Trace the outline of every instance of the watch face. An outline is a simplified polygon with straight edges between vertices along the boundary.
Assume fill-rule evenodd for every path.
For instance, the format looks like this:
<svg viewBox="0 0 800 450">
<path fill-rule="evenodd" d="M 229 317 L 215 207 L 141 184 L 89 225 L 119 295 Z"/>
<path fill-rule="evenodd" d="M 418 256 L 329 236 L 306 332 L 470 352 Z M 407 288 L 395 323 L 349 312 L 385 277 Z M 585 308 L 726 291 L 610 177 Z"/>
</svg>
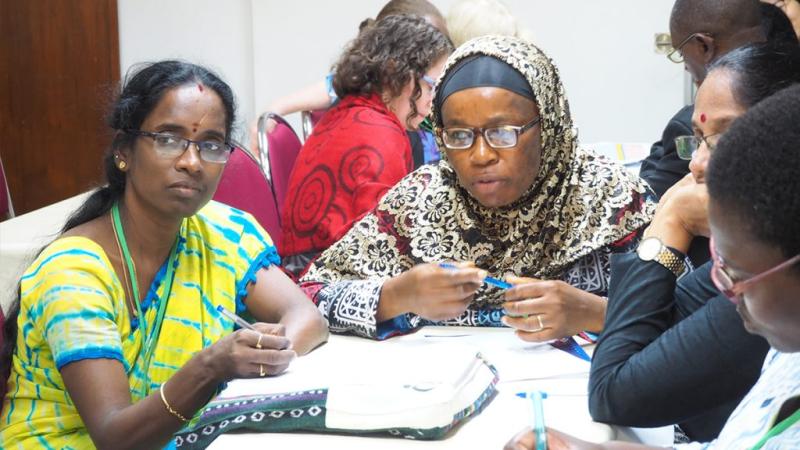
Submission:
<svg viewBox="0 0 800 450">
<path fill-rule="evenodd" d="M 655 259 L 661 249 L 662 245 L 661 241 L 657 238 L 653 237 L 650 237 L 643 240 L 639 245 L 637 249 L 637 252 L 640 258 L 643 260 L 649 261 Z"/>
</svg>

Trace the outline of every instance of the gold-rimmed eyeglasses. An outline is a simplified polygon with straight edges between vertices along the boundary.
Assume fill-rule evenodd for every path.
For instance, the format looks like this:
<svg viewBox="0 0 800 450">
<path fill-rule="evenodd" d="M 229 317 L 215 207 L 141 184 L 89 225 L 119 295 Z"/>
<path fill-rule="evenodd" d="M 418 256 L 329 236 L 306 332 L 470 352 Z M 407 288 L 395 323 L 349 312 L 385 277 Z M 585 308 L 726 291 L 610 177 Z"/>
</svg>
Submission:
<svg viewBox="0 0 800 450">
<path fill-rule="evenodd" d="M 703 35 L 707 35 L 707 33 L 697 32 L 691 34 L 684 39 L 681 43 L 666 55 L 669 60 L 674 63 L 679 64 L 684 62 L 684 56 L 682 50 L 683 47 L 694 38 Z"/>
</svg>

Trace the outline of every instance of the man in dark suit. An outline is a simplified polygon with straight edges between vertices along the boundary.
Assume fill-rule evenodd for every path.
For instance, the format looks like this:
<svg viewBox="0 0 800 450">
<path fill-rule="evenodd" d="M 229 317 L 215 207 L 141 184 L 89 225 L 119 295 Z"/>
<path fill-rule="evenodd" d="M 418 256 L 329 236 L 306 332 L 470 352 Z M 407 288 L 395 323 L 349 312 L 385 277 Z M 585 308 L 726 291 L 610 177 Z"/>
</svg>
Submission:
<svg viewBox="0 0 800 450">
<path fill-rule="evenodd" d="M 670 31 L 674 50 L 667 56 L 672 62 L 683 63 L 697 86 L 705 79 L 707 66 L 729 51 L 749 43 L 764 41 L 765 37 L 762 28 L 762 18 L 758 0 L 676 0 L 671 13 L 670 22 Z M 640 176 L 647 181 L 660 198 L 665 191 L 689 172 L 688 161 L 680 159 L 677 154 L 674 141 L 676 137 L 693 134 L 691 123 L 693 105 L 689 105 L 677 112 L 669 122 L 663 132 L 661 140 L 653 144 L 650 155 L 643 161 L 640 171 Z"/>
</svg>

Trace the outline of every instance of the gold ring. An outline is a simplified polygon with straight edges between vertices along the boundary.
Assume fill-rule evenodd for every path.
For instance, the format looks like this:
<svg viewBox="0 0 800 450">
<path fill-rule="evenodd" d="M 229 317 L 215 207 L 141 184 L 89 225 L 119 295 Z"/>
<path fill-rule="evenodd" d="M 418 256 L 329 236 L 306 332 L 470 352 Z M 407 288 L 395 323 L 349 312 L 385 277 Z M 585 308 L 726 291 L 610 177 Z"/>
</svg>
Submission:
<svg viewBox="0 0 800 450">
<path fill-rule="evenodd" d="M 263 334 L 259 334 L 259 336 L 256 344 L 256 348 L 258 349 L 262 349 L 261 340 L 263 336 Z"/>
<path fill-rule="evenodd" d="M 262 377 L 266 376 L 266 372 L 264 370 L 263 364 L 259 364 L 259 369 L 260 367 L 259 374 Z"/>
<path fill-rule="evenodd" d="M 539 327 L 539 328 L 533 331 L 538 332 L 544 329 L 545 328 L 542 319 L 541 314 L 537 314 L 536 316 L 538 321 Z"/>
</svg>

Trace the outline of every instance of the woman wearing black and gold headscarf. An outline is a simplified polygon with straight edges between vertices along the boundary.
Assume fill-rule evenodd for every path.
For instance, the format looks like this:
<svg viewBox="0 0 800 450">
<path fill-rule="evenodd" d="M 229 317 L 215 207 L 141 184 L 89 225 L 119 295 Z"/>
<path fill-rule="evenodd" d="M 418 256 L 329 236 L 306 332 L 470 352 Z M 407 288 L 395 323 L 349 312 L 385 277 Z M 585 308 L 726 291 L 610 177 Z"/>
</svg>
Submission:
<svg viewBox="0 0 800 450">
<path fill-rule="evenodd" d="M 438 166 L 425 166 L 408 175 L 386 194 L 377 207 L 315 261 L 300 283 L 328 318 L 332 331 L 349 332 L 380 339 L 425 325 L 514 326 L 523 340 L 545 340 L 571 335 L 581 330 L 601 331 L 609 270 L 608 257 L 613 251 L 629 248 L 655 209 L 646 185 L 616 164 L 578 147 L 566 98 L 557 70 L 550 59 L 532 44 L 514 37 L 487 36 L 471 40 L 449 58 L 437 87 L 433 112 L 434 130 L 444 155 Z M 507 277 L 516 287 L 505 291 L 482 282 L 487 275 L 501 277 L 510 274 L 538 279 Z M 440 267 L 442 262 L 453 262 L 457 269 Z"/>
</svg>

